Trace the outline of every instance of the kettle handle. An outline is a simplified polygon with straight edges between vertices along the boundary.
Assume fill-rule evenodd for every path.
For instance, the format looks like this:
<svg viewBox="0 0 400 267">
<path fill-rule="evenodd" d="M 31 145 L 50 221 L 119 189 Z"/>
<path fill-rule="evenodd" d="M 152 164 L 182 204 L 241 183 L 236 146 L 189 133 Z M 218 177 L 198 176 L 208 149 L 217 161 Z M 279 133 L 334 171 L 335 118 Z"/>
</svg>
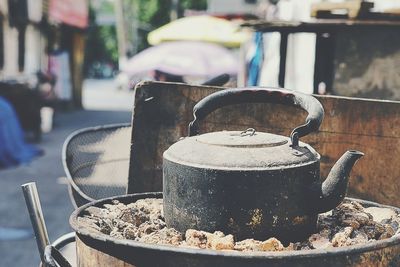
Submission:
<svg viewBox="0 0 400 267">
<path fill-rule="evenodd" d="M 189 125 L 189 131 L 188 136 L 193 136 L 199 134 L 199 121 L 205 118 L 210 113 L 221 107 L 234 104 L 247 103 L 274 103 L 292 106 L 299 107 L 307 111 L 308 115 L 306 119 L 306 123 L 295 128 L 290 134 L 292 146 L 298 146 L 299 138 L 318 130 L 324 116 L 324 111 L 320 102 L 315 98 L 313 96 L 293 91 L 286 90 L 279 88 L 272 88 L 253 87 L 249 88 L 235 88 L 218 91 L 200 100 L 193 108 L 193 114 L 194 120 Z"/>
</svg>

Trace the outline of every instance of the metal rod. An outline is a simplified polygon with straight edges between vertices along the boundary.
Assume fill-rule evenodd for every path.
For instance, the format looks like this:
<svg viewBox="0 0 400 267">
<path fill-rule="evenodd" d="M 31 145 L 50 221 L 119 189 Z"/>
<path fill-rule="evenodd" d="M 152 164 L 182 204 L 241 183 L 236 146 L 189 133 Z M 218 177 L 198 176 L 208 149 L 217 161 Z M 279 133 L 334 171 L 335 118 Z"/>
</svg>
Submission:
<svg viewBox="0 0 400 267">
<path fill-rule="evenodd" d="M 43 215 L 39 197 L 35 182 L 31 182 L 21 185 L 22 189 L 26 203 L 32 225 L 34 232 L 41 260 L 44 262 L 44 255 L 45 247 L 49 244 L 49 240 L 47 231 Z"/>
<path fill-rule="evenodd" d="M 280 54 L 279 73 L 278 82 L 280 87 L 284 87 L 285 83 L 286 67 L 287 50 L 288 38 L 288 33 L 286 32 L 281 32 L 280 34 L 281 38 L 280 43 Z"/>
</svg>

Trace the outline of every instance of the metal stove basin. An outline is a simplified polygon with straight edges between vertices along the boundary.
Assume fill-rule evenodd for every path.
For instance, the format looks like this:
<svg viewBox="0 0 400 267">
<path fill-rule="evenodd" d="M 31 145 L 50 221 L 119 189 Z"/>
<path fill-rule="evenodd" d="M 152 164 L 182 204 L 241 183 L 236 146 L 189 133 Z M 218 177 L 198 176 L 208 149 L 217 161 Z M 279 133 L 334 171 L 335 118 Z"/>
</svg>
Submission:
<svg viewBox="0 0 400 267">
<path fill-rule="evenodd" d="M 137 266 L 149 266 L 154 267 L 161 266 L 176 267 L 225 266 L 233 267 L 238 266 L 294 266 L 298 267 L 319 266 L 329 267 L 338 266 L 400 266 L 400 233 L 388 239 L 370 242 L 363 244 L 337 248 L 296 251 L 268 252 L 252 252 L 220 251 L 185 248 L 163 245 L 148 244 L 131 240 L 123 240 L 114 238 L 102 233 L 96 232 L 80 224 L 77 219 L 89 206 L 101 207 L 105 204 L 111 204 L 112 200 L 117 200 L 123 203 L 131 203 L 139 199 L 148 198 L 162 198 L 162 193 L 142 193 L 108 198 L 89 203 L 74 211 L 70 218 L 70 224 L 76 232 L 77 242 L 77 254 L 79 266 Z M 368 207 L 372 206 L 379 207 L 392 208 L 400 212 L 398 208 L 358 199 L 348 198 L 346 199 L 359 201 L 363 206 Z"/>
</svg>

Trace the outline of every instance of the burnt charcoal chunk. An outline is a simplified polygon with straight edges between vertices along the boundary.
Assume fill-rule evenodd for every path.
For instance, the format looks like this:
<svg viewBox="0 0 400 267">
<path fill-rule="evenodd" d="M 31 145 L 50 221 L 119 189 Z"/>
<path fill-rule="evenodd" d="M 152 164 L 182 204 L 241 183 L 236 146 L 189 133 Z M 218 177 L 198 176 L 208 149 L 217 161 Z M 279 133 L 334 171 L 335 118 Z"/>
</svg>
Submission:
<svg viewBox="0 0 400 267">
<path fill-rule="evenodd" d="M 133 208 L 127 208 L 120 213 L 119 218 L 120 219 L 125 222 L 130 223 L 136 226 L 138 226 L 145 222 L 149 220 L 149 215 L 146 213 L 140 210 Z"/>
<path fill-rule="evenodd" d="M 384 224 L 385 230 L 380 236 L 379 239 L 384 239 L 392 237 L 394 234 L 395 236 L 396 230 L 389 224 L 385 225 Z"/>
<path fill-rule="evenodd" d="M 392 221 L 391 223 L 390 221 L 390 226 L 393 228 L 395 232 L 399 230 L 399 223 L 396 221 Z"/>
<path fill-rule="evenodd" d="M 354 230 L 351 235 L 349 241 L 348 239 L 347 245 L 351 245 L 360 244 L 368 242 L 368 238 L 367 234 L 359 230 Z"/>
<path fill-rule="evenodd" d="M 332 243 L 330 242 L 330 238 L 329 238 L 331 234 L 330 230 L 326 229 L 324 230 L 323 230 L 318 233 L 311 235 L 311 236 L 308 240 L 312 247 L 312 248 L 319 249 L 325 249 L 331 247 L 332 247 Z"/>
<path fill-rule="evenodd" d="M 234 247 L 235 250 L 242 251 L 281 251 L 285 249 L 281 242 L 278 239 L 274 238 L 269 238 L 268 240 L 262 241 L 251 239 L 247 239 L 236 243 Z"/>
<path fill-rule="evenodd" d="M 379 223 L 374 224 L 376 225 L 371 225 L 365 226 L 360 229 L 362 231 L 367 235 L 369 239 L 373 239 L 376 240 L 380 238 L 381 234 L 383 234 L 385 231 L 385 226 Z"/>
<path fill-rule="evenodd" d="M 189 246 L 196 247 L 204 249 L 207 247 L 207 241 L 208 237 L 207 234 L 209 234 L 209 233 L 192 229 L 188 229 L 185 234 L 186 241 L 186 245 Z"/>
<path fill-rule="evenodd" d="M 101 219 L 99 222 L 100 231 L 105 234 L 110 234 L 114 227 L 113 228 L 112 221 L 108 219 Z"/>
<path fill-rule="evenodd" d="M 137 228 L 138 236 L 140 237 L 144 235 L 153 233 L 162 229 L 166 226 L 164 221 L 159 220 L 161 221 L 147 221 L 143 223 Z"/>
<path fill-rule="evenodd" d="M 130 226 L 129 226 L 123 229 L 122 236 L 127 239 L 134 240 L 138 237 L 138 232 L 137 228 L 132 225 Z"/>
<path fill-rule="evenodd" d="M 207 248 L 217 250 L 233 250 L 234 248 L 234 244 L 235 244 L 233 235 L 226 235 L 226 236 L 221 232 L 216 232 L 213 234 L 208 235 L 207 242 Z"/>
<path fill-rule="evenodd" d="M 156 244 L 165 244 L 177 246 L 180 246 L 183 239 L 182 234 L 172 228 L 164 228 L 159 231 L 153 232 L 147 235 L 142 235 L 142 237 L 138 239 L 137 240 L 137 241 L 142 242 Z"/>
<path fill-rule="evenodd" d="M 353 232 L 353 228 L 351 227 L 346 227 L 342 229 L 342 230 L 335 234 L 333 238 L 332 239 L 332 245 L 335 247 L 342 247 L 347 245 L 350 241 L 350 236 L 352 233 Z"/>
</svg>

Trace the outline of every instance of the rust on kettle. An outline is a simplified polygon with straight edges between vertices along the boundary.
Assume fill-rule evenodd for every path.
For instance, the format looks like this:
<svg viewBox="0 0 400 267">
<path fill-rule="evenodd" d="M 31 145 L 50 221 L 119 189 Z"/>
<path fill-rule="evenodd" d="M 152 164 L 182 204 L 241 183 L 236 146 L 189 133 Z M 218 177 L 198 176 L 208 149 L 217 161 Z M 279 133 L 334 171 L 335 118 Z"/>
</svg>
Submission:
<svg viewBox="0 0 400 267">
<path fill-rule="evenodd" d="M 297 216 L 292 219 L 292 223 L 295 225 L 297 225 L 307 223 L 307 222 L 309 219 L 307 215 L 303 215 L 305 216 Z"/>
<path fill-rule="evenodd" d="M 251 228 L 255 228 L 262 224 L 263 217 L 262 210 L 257 208 L 253 210 L 250 210 L 249 213 L 251 214 L 251 218 L 250 221 L 245 224 L 251 227 Z"/>
</svg>

